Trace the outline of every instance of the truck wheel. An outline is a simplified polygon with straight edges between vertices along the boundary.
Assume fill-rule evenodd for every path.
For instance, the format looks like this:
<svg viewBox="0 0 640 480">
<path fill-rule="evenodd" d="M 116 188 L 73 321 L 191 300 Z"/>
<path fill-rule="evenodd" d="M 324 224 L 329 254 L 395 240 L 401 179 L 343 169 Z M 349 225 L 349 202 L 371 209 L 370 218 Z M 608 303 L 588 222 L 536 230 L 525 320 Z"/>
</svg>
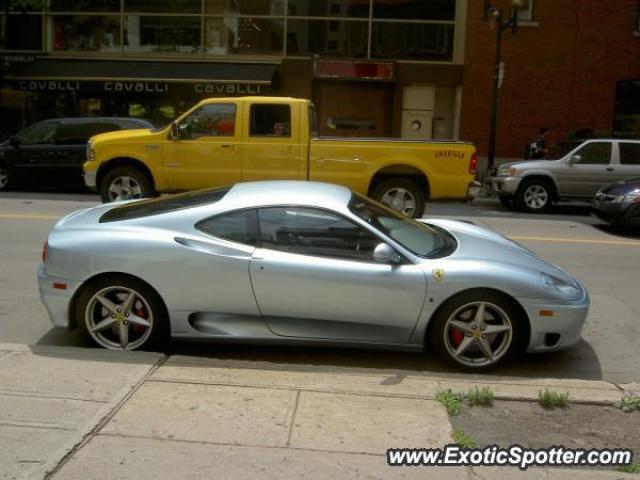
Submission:
<svg viewBox="0 0 640 480">
<path fill-rule="evenodd" d="M 425 194 L 417 184 L 410 180 L 402 178 L 395 178 L 384 181 L 376 186 L 371 195 L 373 199 L 389 207 L 390 208 L 413 218 L 421 218 L 424 212 L 425 206 Z"/>
<path fill-rule="evenodd" d="M 551 206 L 553 198 L 553 190 L 550 182 L 544 179 L 532 179 L 530 180 L 524 180 L 516 195 L 516 203 L 519 208 L 527 212 L 534 213 L 544 212 Z"/>
<path fill-rule="evenodd" d="M 115 201 L 137 199 L 153 196 L 154 192 L 152 181 L 149 176 L 134 167 L 126 166 L 115 168 L 106 174 L 100 183 L 99 190 L 102 201 L 106 203 Z"/>
<path fill-rule="evenodd" d="M 1 164 L 0 165 L 0 191 L 3 191 L 8 189 L 10 180 L 9 171 L 7 167 Z"/>
</svg>

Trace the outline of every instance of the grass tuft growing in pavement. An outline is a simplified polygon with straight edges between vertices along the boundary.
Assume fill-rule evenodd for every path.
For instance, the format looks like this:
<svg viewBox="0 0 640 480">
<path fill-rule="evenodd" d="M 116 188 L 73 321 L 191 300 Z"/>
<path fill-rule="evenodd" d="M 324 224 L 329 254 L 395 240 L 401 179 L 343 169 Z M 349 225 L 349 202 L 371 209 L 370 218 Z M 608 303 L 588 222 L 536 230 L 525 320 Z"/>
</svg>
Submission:
<svg viewBox="0 0 640 480">
<path fill-rule="evenodd" d="M 625 412 L 640 411 L 640 395 L 629 395 L 628 396 L 624 396 L 621 400 L 616 406 Z"/>
<path fill-rule="evenodd" d="M 455 443 L 459 445 L 463 448 L 473 448 L 477 445 L 474 439 L 468 434 L 462 430 L 454 429 L 452 435 Z"/>
<path fill-rule="evenodd" d="M 632 464 L 620 466 L 617 470 L 621 472 L 633 474 L 640 474 L 640 463 L 632 463 Z"/>
<path fill-rule="evenodd" d="M 552 391 L 547 389 L 539 392 L 538 400 L 540 405 L 544 408 L 551 409 L 558 407 L 563 408 L 567 407 L 569 403 L 569 393 L 560 393 Z"/>
<path fill-rule="evenodd" d="M 490 388 L 486 387 L 479 388 L 475 386 L 475 388 L 467 392 L 467 396 L 468 402 L 470 406 L 482 406 L 489 407 L 493 405 L 494 400 L 495 396 L 493 392 Z"/>
<path fill-rule="evenodd" d="M 457 393 L 455 393 L 450 389 L 442 390 L 437 392 L 436 396 L 436 400 L 445 406 L 449 415 L 456 415 L 460 413 L 461 408 L 462 404 L 463 396 Z"/>
</svg>

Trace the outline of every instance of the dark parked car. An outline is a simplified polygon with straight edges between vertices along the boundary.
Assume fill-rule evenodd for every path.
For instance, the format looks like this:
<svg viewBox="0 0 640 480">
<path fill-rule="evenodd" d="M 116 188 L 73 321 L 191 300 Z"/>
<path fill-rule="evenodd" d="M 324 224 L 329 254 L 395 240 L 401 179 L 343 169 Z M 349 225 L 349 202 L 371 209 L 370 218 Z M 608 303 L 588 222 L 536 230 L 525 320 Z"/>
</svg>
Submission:
<svg viewBox="0 0 640 480">
<path fill-rule="evenodd" d="M 608 185 L 597 192 L 594 196 L 592 202 L 592 212 L 599 218 L 617 226 L 640 226 L 640 177 L 618 182 Z"/>
<path fill-rule="evenodd" d="M 84 186 L 82 175 L 82 165 L 86 159 L 86 145 L 89 138 L 98 134 L 117 130 L 154 128 L 152 124 L 145 120 L 134 118 L 106 117 L 89 117 L 85 118 L 66 118 L 46 120 L 34 124 L 14 135 L 7 142 L 0 144 L 0 190 L 16 185 L 51 187 L 61 187 Z"/>
</svg>

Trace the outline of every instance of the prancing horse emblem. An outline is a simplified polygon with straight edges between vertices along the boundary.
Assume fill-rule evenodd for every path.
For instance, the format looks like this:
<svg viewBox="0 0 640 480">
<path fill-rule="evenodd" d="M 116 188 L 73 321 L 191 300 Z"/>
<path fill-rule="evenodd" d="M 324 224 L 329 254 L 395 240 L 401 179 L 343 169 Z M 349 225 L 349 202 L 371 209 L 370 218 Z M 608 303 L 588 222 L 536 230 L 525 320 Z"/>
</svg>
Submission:
<svg viewBox="0 0 640 480">
<path fill-rule="evenodd" d="M 432 274 L 434 279 L 438 281 L 442 281 L 444 279 L 445 275 L 445 271 L 442 269 L 433 269 L 433 270 Z"/>
</svg>

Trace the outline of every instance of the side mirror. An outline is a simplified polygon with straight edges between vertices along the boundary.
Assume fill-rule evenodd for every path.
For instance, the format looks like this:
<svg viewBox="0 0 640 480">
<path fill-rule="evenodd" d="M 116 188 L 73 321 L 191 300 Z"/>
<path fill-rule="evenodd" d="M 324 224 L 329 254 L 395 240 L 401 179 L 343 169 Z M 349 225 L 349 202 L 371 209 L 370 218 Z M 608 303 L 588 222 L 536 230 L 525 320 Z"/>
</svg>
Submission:
<svg viewBox="0 0 640 480">
<path fill-rule="evenodd" d="M 581 162 L 582 158 L 580 155 L 574 155 L 570 157 L 568 163 L 571 165 Z"/>
<path fill-rule="evenodd" d="M 178 140 L 179 138 L 179 131 L 177 122 L 173 121 L 171 122 L 169 138 L 172 140 Z"/>
<path fill-rule="evenodd" d="M 400 263 L 401 259 L 400 255 L 389 245 L 386 243 L 379 243 L 375 248 L 373 252 L 373 256 L 374 260 L 384 263 Z"/>
</svg>

